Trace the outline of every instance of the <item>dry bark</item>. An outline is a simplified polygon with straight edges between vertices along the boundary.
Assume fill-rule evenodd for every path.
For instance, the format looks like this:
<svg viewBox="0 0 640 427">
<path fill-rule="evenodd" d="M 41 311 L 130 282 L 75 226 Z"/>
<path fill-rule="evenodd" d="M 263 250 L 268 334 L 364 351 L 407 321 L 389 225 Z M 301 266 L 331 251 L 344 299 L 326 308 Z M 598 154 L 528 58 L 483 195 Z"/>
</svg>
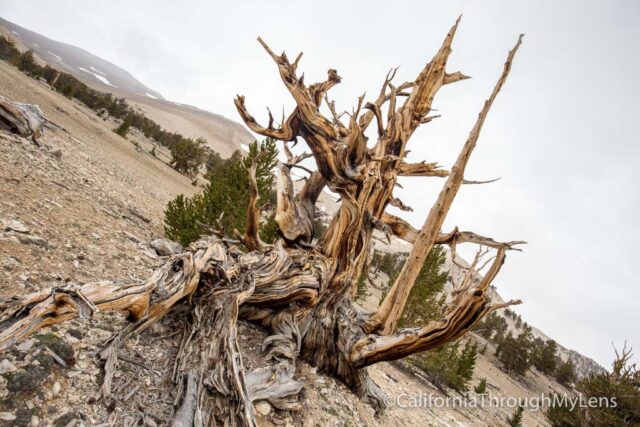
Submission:
<svg viewBox="0 0 640 427">
<path fill-rule="evenodd" d="M 251 402 L 265 398 L 279 408 L 296 409 L 302 384 L 295 380 L 295 361 L 300 358 L 339 378 L 378 410 L 384 409 L 382 390 L 368 377 L 366 367 L 380 361 L 398 359 L 417 352 L 431 350 L 460 337 L 489 312 L 519 301 L 494 306 L 487 298 L 487 289 L 502 267 L 507 251 L 524 242 L 501 242 L 466 231 L 442 232 L 441 227 L 461 185 L 466 183 L 464 172 L 491 106 L 507 78 L 522 37 L 510 51 L 500 77 L 450 172 L 439 168 L 436 163 L 406 163 L 407 144 L 416 129 L 436 117 L 431 115 L 433 99 L 441 87 L 467 78 L 463 73 L 445 71 L 457 25 L 456 21 L 432 60 L 427 63 L 414 81 L 393 85 L 394 69 L 387 75 L 377 98 L 367 103 L 362 96 L 346 124 L 326 93 L 342 80 L 335 69 L 328 70 L 327 80 L 309 85 L 296 73 L 302 53 L 291 63 L 286 54 L 276 55 L 262 39 L 258 39 L 277 66 L 281 79 L 296 103 L 294 111 L 276 128 L 270 112 L 268 126 L 261 126 L 246 109 L 244 96 L 234 100 L 241 117 L 253 132 L 283 141 L 287 162 L 279 165 L 276 218 L 282 238 L 272 245 L 259 241 L 255 162 L 250 169 L 251 194 L 245 235 L 237 235 L 249 252 L 233 245 L 231 240 L 211 238 L 194 243 L 184 254 L 173 257 L 146 282 L 134 284 L 97 283 L 48 290 L 3 302 L 0 306 L 0 348 L 6 348 L 42 327 L 102 310 L 127 310 L 133 322 L 110 342 L 102 355 L 106 362 L 103 395 L 108 399 L 110 379 L 116 369 L 118 348 L 129 335 L 138 333 L 180 303 L 188 306 L 191 314 L 174 368 L 174 379 L 182 397 L 176 404 L 174 426 L 208 423 L 255 425 Z M 447 244 L 453 249 L 462 242 L 476 243 L 496 252 L 485 276 L 477 280 L 478 260 L 473 263 L 462 283 L 457 287 L 443 318 L 420 328 L 396 331 L 396 326 L 421 266 L 433 244 Z M 399 276 L 376 314 L 364 315 L 353 303 L 359 276 L 363 274 L 370 257 L 374 229 L 403 238 L 414 246 Z M 389 205 L 410 209 L 392 194 L 400 175 L 447 178 L 420 231 L 385 211 Z M 274 366 L 245 374 L 236 339 L 237 318 L 253 321 L 272 332 L 263 347 Z M 325 185 L 341 197 L 340 206 L 323 238 L 314 241 L 313 228 L 316 201 Z M 290 174 L 292 168 L 308 170 L 299 163 L 312 156 L 318 169 L 310 172 L 303 189 L 295 195 Z M 311 152 L 294 157 L 286 143 L 302 138 Z M 368 147 L 366 131 L 375 119 L 376 142 Z M 319 112 L 323 99 L 332 115 L 328 118 Z"/>
</svg>

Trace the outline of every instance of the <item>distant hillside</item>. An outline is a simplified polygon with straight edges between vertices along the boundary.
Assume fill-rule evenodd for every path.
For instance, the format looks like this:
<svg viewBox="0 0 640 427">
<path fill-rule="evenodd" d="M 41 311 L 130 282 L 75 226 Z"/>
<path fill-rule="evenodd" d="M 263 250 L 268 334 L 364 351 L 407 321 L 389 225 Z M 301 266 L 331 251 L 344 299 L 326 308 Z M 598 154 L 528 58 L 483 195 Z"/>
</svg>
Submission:
<svg viewBox="0 0 640 427">
<path fill-rule="evenodd" d="M 95 89 L 123 97 L 130 101 L 131 105 L 140 109 L 150 118 L 168 130 L 180 133 L 188 137 L 205 137 L 212 148 L 226 157 L 244 144 L 251 143 L 254 139 L 247 129 L 240 124 L 222 116 L 187 105 L 168 101 L 158 92 L 146 86 L 125 70 L 83 49 L 64 43 L 56 41 L 0 18 L 0 34 L 13 37 L 20 50 L 31 49 L 39 60 L 55 68 L 69 73 Z"/>
</svg>

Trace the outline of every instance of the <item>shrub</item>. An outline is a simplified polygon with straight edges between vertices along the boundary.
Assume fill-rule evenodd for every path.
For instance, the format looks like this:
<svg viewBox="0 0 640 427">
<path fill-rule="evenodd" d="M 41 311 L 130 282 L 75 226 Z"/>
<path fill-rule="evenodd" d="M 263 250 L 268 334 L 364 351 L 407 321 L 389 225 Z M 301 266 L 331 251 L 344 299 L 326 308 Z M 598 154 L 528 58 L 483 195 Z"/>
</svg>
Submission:
<svg viewBox="0 0 640 427">
<path fill-rule="evenodd" d="M 165 233 L 167 237 L 185 246 L 198 239 L 202 232 L 201 225 L 204 220 L 203 211 L 201 207 L 200 197 L 188 198 L 181 194 L 173 200 L 169 202 L 165 211 Z"/>
<path fill-rule="evenodd" d="M 359 277 L 358 280 L 357 285 L 356 296 L 356 300 L 360 300 L 367 296 L 368 292 L 367 291 L 367 277 L 366 277 L 368 268 L 367 270 L 366 268 Z"/>
<path fill-rule="evenodd" d="M 575 382 L 576 378 L 575 367 L 573 363 L 569 360 L 564 362 L 560 362 L 557 368 L 555 375 L 556 380 L 563 385 L 569 387 Z"/>
<path fill-rule="evenodd" d="M 555 341 L 551 340 L 543 341 L 542 339 L 536 338 L 533 345 L 532 362 L 535 367 L 541 372 L 547 375 L 554 375 L 560 361 L 560 360 L 557 354 L 557 345 Z"/>
<path fill-rule="evenodd" d="M 19 70 L 32 77 L 36 78 L 41 76 L 43 68 L 36 63 L 32 50 L 28 50 L 20 55 L 18 62 L 18 66 Z"/>
<path fill-rule="evenodd" d="M 131 115 L 127 115 L 119 126 L 115 129 L 114 130 L 115 133 L 124 138 L 126 138 L 126 136 L 132 124 L 133 120 L 132 116 Z"/>
<path fill-rule="evenodd" d="M 19 50 L 15 46 L 15 41 L 9 37 L 0 36 L 0 59 L 4 60 L 14 65 L 17 65 L 20 54 Z"/>
<path fill-rule="evenodd" d="M 267 154 L 258 161 L 256 176 L 260 198 L 259 207 L 263 206 L 268 200 L 274 184 L 274 177 L 272 170 L 277 162 L 277 150 L 275 141 L 268 139 L 260 144 L 256 142 L 250 145 L 250 151 L 245 158 L 238 150 L 228 159 L 208 173 L 206 177 L 208 182 L 203 191 L 190 198 L 181 195 L 169 202 L 165 211 L 165 233 L 169 238 L 179 242 L 185 246 L 198 239 L 201 234 L 220 228 L 218 222 L 229 235 L 235 229 L 243 232 L 246 220 L 246 211 L 249 199 L 249 186 L 248 169 L 252 161 L 263 148 Z M 277 227 L 273 214 L 267 218 L 260 231 L 261 238 L 267 242 L 272 242 L 277 237 Z"/>
<path fill-rule="evenodd" d="M 487 385 L 487 383 L 486 378 L 482 378 L 478 385 L 474 387 L 474 392 L 478 394 L 482 394 L 486 393 Z"/>
<path fill-rule="evenodd" d="M 206 157 L 205 164 L 206 172 L 208 173 L 212 172 L 215 168 L 223 164 L 225 160 L 220 156 L 220 154 L 214 151 L 210 151 L 207 155 Z"/>
<path fill-rule="evenodd" d="M 423 354 L 415 356 L 411 359 L 414 365 L 424 372 L 431 382 L 437 387 L 441 389 L 445 386 L 449 387 L 457 391 L 463 392 L 468 390 L 468 384 L 472 377 L 477 353 L 477 347 L 475 343 L 467 342 L 461 351 L 458 342 L 453 342 Z"/>
<path fill-rule="evenodd" d="M 524 375 L 531 365 L 532 361 L 531 355 L 532 343 L 529 332 L 523 332 L 514 338 L 509 332 L 498 346 L 496 350 L 496 355 L 503 366 L 508 372 L 512 372 L 518 375 Z"/>
<path fill-rule="evenodd" d="M 523 416 L 523 412 L 524 410 L 522 406 L 519 406 L 511 416 L 507 417 L 507 424 L 511 427 L 522 427 Z"/>
<path fill-rule="evenodd" d="M 314 231 L 313 231 L 315 239 L 321 240 L 326 232 L 328 228 L 320 219 L 316 219 L 313 224 Z"/>
<path fill-rule="evenodd" d="M 169 146 L 172 158 L 170 165 L 178 171 L 190 177 L 195 176 L 198 172 L 205 159 L 205 151 L 204 146 L 206 143 L 205 139 L 199 138 L 195 140 L 189 139 L 182 139 L 177 143 Z"/>
<path fill-rule="evenodd" d="M 549 397 L 553 403 L 547 410 L 545 414 L 553 427 L 580 427 L 584 426 L 581 412 L 579 410 L 573 409 L 569 406 L 568 400 L 563 400 L 563 396 L 552 392 Z"/>
<path fill-rule="evenodd" d="M 402 266 L 405 255 L 403 254 L 385 252 L 385 253 L 375 250 L 371 265 L 375 266 L 375 271 L 383 271 L 389 278 L 389 284 L 393 284 Z"/>
</svg>

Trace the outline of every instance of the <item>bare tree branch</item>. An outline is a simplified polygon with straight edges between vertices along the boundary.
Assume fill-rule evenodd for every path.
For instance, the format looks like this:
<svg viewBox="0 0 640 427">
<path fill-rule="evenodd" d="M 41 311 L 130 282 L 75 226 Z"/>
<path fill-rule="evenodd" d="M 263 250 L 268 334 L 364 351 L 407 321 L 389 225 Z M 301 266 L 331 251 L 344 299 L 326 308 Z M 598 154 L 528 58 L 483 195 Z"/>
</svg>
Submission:
<svg viewBox="0 0 640 427">
<path fill-rule="evenodd" d="M 401 315 L 412 287 L 423 263 L 425 258 L 435 242 L 439 231 L 458 191 L 463 182 L 465 169 L 471 154 L 476 145 L 483 124 L 494 100 L 505 82 L 510 70 L 513 59 L 521 43 L 522 34 L 513 49 L 509 53 L 502 73 L 492 93 L 480 113 L 476 123 L 471 132 L 437 200 L 431 209 L 420 232 L 417 237 L 410 255 L 395 283 L 385 298 L 379 310 L 371 321 L 374 328 L 382 326 L 383 334 L 390 334 L 395 330 L 397 322 Z M 410 98 L 406 104 L 423 103 L 418 107 L 422 112 L 426 108 L 425 101 L 418 98 L 414 99 Z M 448 37 L 448 41 L 443 46 L 443 50 L 448 49 L 452 35 L 455 31 L 455 25 Z"/>
</svg>

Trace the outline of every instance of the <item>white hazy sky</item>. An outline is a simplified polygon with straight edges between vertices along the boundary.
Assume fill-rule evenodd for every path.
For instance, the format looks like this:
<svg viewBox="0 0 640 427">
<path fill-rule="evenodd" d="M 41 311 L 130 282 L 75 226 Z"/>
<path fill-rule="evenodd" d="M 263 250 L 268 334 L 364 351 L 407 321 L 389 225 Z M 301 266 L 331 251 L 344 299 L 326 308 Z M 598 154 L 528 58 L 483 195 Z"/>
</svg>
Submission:
<svg viewBox="0 0 640 427">
<path fill-rule="evenodd" d="M 410 80 L 432 56 L 458 14 L 463 13 L 448 70 L 460 70 L 474 78 L 443 89 L 433 105 L 443 116 L 416 133 L 410 144 L 412 160 L 437 161 L 450 168 L 519 33 L 527 33 L 509 79 L 490 114 L 467 172 L 468 179 L 504 178 L 495 184 L 463 188 L 443 229 L 455 226 L 502 240 L 528 240 L 524 253 L 512 253 L 495 283 L 504 298 L 522 298 L 526 303 L 516 308 L 526 320 L 563 344 L 593 358 L 608 369 L 613 355 L 612 342 L 620 348 L 626 339 L 640 354 L 640 287 L 636 252 L 640 235 L 637 218 L 640 207 L 638 122 L 640 118 L 640 3 L 636 1 L 393 1 L 251 1 L 241 2 L 201 1 L 44 1 L 0 0 L 0 16 L 49 37 L 81 47 L 120 66 L 169 99 L 191 104 L 238 120 L 232 100 L 236 93 L 245 94 L 250 111 L 264 122 L 267 104 L 274 111 L 291 110 L 292 104 L 272 62 L 255 40 L 260 34 L 275 51 L 305 52 L 299 69 L 305 72 L 306 83 L 323 79 L 328 68 L 336 68 L 344 81 L 330 92 L 340 109 L 351 109 L 358 95 L 366 91 L 374 97 L 389 67 L 400 65 L 397 80 Z M 415 210 L 404 217 L 420 227 L 442 181 L 414 177 L 403 182 L 405 189 L 396 194 Z"/>
</svg>

